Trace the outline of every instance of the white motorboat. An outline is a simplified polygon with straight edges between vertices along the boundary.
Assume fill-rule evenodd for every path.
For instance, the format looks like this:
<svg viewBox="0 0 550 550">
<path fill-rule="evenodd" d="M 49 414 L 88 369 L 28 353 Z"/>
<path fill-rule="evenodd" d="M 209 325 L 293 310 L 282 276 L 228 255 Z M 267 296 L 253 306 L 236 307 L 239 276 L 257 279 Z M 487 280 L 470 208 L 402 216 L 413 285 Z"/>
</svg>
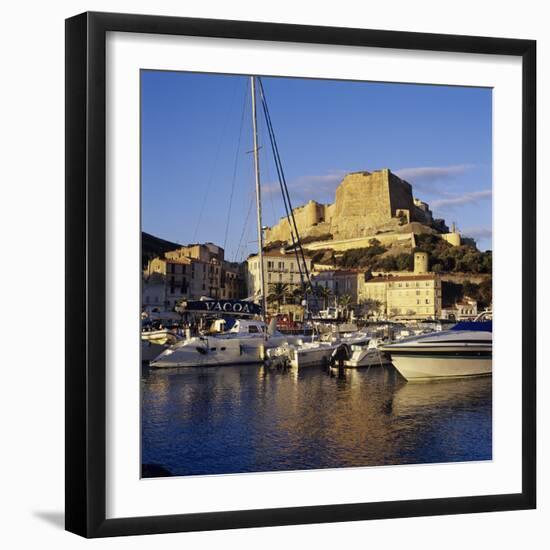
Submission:
<svg viewBox="0 0 550 550">
<path fill-rule="evenodd" d="M 355 343 L 351 345 L 351 357 L 347 360 L 344 361 L 344 366 L 352 368 L 376 366 L 382 366 L 391 362 L 388 355 L 380 350 L 381 341 L 377 339 L 372 339 L 365 341 Z"/>
<path fill-rule="evenodd" d="M 418 381 L 488 375 L 492 375 L 492 321 L 487 322 L 465 322 L 459 323 L 449 330 L 436 332 L 402 340 L 396 343 L 382 346 L 380 350 L 390 354 L 393 365 L 407 381 Z"/>
<path fill-rule="evenodd" d="M 325 341 L 315 341 L 313 342 L 306 342 L 294 347 L 290 352 L 290 365 L 296 368 L 300 368 L 319 365 L 328 364 L 330 357 L 339 344 L 337 342 Z"/>
<path fill-rule="evenodd" d="M 267 357 L 272 360 L 276 358 L 287 357 L 290 366 L 296 368 L 325 365 L 329 364 L 333 355 L 338 348 L 344 346 L 348 348 L 348 355 L 352 354 L 348 347 L 357 344 L 361 344 L 369 340 L 368 336 L 364 333 L 360 332 L 356 332 L 340 336 L 336 333 L 322 335 L 327 338 L 305 342 L 302 340 L 295 343 L 285 344 L 276 348 L 268 350 Z"/>
<path fill-rule="evenodd" d="M 261 363 L 265 357 L 266 349 L 280 346 L 287 343 L 297 343 L 301 341 L 299 336 L 290 336 L 281 334 L 261 321 L 239 319 L 228 332 L 213 336 L 199 336 L 180 341 L 166 349 L 150 363 L 152 367 L 179 367 L 216 366 L 240 364 Z"/>
</svg>

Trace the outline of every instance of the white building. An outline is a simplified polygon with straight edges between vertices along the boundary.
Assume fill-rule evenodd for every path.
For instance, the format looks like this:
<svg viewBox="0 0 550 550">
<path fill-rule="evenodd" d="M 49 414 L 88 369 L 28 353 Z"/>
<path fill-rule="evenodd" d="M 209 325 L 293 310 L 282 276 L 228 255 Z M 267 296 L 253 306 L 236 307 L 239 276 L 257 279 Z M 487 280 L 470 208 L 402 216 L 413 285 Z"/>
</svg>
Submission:
<svg viewBox="0 0 550 550">
<path fill-rule="evenodd" d="M 269 294 L 269 285 L 273 283 L 284 283 L 288 285 L 290 292 L 300 287 L 302 283 L 300 275 L 300 268 L 304 274 L 304 263 L 302 260 L 298 263 L 296 256 L 293 252 L 286 253 L 280 250 L 270 250 L 263 253 L 264 271 L 266 292 Z M 260 274 L 260 264 L 258 255 L 253 255 L 246 260 L 247 268 L 246 273 L 246 277 L 248 296 L 257 297 L 261 295 Z M 305 264 L 309 273 L 311 273 L 311 259 L 306 257 Z"/>
</svg>

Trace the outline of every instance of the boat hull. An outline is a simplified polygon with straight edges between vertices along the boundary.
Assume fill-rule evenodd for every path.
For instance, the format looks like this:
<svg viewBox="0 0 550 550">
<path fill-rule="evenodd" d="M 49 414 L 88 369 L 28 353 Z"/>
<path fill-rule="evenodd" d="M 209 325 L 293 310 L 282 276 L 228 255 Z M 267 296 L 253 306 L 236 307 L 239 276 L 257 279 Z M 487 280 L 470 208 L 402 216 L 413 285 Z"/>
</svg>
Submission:
<svg viewBox="0 0 550 550">
<path fill-rule="evenodd" d="M 390 362 L 386 355 L 378 350 L 374 349 L 375 350 L 369 350 L 367 353 L 355 354 L 348 360 L 344 361 L 344 366 L 350 368 L 355 368 L 375 366 L 382 366 L 390 363 Z M 353 356 L 358 355 L 355 357 Z"/>
<path fill-rule="evenodd" d="M 291 357 L 291 366 L 297 368 L 301 368 L 313 366 L 317 366 L 327 364 L 335 348 L 335 346 L 326 345 L 318 348 L 300 349 L 295 350 Z"/>
<path fill-rule="evenodd" d="M 400 374 L 408 381 L 421 381 L 470 377 L 475 376 L 486 376 L 492 374 L 492 354 L 479 352 L 471 355 L 460 354 L 452 355 L 441 355 L 421 354 L 391 353 L 391 361 Z"/>
<path fill-rule="evenodd" d="M 189 367 L 226 366 L 240 364 L 253 364 L 262 362 L 265 350 L 262 340 L 258 339 L 252 339 L 245 343 L 240 342 L 222 341 L 212 342 L 207 346 L 183 346 L 166 350 L 151 363 L 151 366 L 156 368 Z"/>
</svg>

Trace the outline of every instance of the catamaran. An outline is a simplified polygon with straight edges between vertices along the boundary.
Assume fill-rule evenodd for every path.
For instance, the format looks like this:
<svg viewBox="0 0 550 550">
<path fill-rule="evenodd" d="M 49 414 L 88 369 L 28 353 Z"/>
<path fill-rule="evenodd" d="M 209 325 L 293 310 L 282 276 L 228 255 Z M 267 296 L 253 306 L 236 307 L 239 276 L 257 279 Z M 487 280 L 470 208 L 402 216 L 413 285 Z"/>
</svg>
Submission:
<svg viewBox="0 0 550 550">
<path fill-rule="evenodd" d="M 242 364 L 261 363 L 265 357 L 267 348 L 300 341 L 300 337 L 283 335 L 276 330 L 272 322 L 268 328 L 263 321 L 254 320 L 238 319 L 229 331 L 213 336 L 202 336 L 192 337 L 178 342 L 164 351 L 149 364 L 156 368 L 183 367 L 198 367 Z"/>
</svg>

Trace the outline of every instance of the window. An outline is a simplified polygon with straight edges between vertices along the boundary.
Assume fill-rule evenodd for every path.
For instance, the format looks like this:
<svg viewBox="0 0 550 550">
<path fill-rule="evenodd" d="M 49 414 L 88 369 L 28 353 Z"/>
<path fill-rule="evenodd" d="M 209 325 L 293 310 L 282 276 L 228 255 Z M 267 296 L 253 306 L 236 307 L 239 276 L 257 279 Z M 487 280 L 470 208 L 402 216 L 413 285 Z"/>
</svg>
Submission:
<svg viewBox="0 0 550 550">
<path fill-rule="evenodd" d="M 250 325 L 249 328 L 249 333 L 259 333 L 258 327 L 254 325 Z"/>
<path fill-rule="evenodd" d="M 274 265 L 274 262 L 272 261 L 268 261 L 267 264 L 268 269 L 273 269 Z"/>
<path fill-rule="evenodd" d="M 425 302 L 427 304 L 429 304 L 429 299 L 426 299 Z"/>
</svg>

